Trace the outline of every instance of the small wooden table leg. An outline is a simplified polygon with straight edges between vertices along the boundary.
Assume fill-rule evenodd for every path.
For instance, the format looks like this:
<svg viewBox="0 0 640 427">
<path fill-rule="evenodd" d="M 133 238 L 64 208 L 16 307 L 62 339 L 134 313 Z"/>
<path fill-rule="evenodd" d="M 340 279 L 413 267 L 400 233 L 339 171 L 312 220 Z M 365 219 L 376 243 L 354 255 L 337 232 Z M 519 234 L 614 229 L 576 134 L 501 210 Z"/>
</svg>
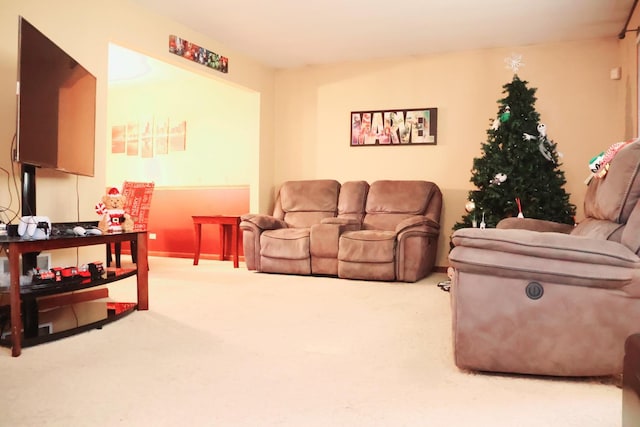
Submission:
<svg viewBox="0 0 640 427">
<path fill-rule="evenodd" d="M 136 247 L 137 271 L 137 298 L 138 310 L 149 310 L 148 284 L 148 237 L 146 233 L 137 233 Z"/>
<path fill-rule="evenodd" d="M 223 261 L 225 260 L 224 251 L 225 243 L 225 239 L 226 225 L 224 224 L 219 224 L 219 260 Z"/>
<path fill-rule="evenodd" d="M 238 268 L 239 266 L 238 240 L 239 236 L 239 225 L 235 224 L 231 226 L 232 230 L 232 248 L 233 256 L 234 268 Z"/>
<path fill-rule="evenodd" d="M 200 255 L 201 247 L 201 223 L 196 223 L 194 224 L 195 232 L 195 237 L 196 241 L 195 246 L 194 260 L 193 265 L 198 265 Z"/>
<path fill-rule="evenodd" d="M 10 286 L 10 300 L 11 334 L 12 356 L 17 358 L 21 353 L 21 345 L 22 323 L 21 312 L 20 289 L 20 273 L 19 254 L 10 247 L 9 252 Z"/>
<path fill-rule="evenodd" d="M 115 258 L 116 266 L 117 268 L 121 268 L 121 252 L 122 246 L 121 242 L 117 242 L 114 244 L 115 250 Z"/>
</svg>

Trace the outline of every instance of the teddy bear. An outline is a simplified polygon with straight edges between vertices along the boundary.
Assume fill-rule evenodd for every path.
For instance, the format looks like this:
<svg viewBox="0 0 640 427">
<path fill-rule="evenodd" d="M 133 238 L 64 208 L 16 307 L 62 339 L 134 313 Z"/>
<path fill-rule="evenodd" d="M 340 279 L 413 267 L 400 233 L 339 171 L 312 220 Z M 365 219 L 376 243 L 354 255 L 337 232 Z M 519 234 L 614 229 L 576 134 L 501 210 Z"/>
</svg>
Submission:
<svg viewBox="0 0 640 427">
<path fill-rule="evenodd" d="M 134 228 L 134 224 L 130 215 L 125 212 L 124 208 L 126 201 L 126 196 L 120 193 L 117 188 L 110 188 L 95 207 L 97 213 L 101 218 L 98 224 L 98 228 L 104 232 L 131 232 Z"/>
</svg>

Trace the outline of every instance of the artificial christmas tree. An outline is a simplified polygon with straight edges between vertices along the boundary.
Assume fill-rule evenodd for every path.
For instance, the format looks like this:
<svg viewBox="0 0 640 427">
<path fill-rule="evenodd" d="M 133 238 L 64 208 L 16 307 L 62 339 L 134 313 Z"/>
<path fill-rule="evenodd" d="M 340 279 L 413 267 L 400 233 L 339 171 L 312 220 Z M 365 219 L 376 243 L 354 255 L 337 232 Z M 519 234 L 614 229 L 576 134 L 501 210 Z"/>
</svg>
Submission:
<svg viewBox="0 0 640 427">
<path fill-rule="evenodd" d="M 465 206 L 467 213 L 462 220 L 454 225 L 454 229 L 469 227 L 495 227 L 500 220 L 506 217 L 516 216 L 548 220 L 562 223 L 573 224 L 576 210 L 575 206 L 569 202 L 569 194 L 562 188 L 566 182 L 564 173 L 560 168 L 560 157 L 554 142 L 548 138 L 546 126 L 539 121 L 539 116 L 534 107 L 536 89 L 527 87 L 528 82 L 519 79 L 516 65 L 512 82 L 503 86 L 506 97 L 498 101 L 500 107 L 497 115 L 487 132 L 488 139 L 482 146 L 483 157 L 473 159 L 472 176 L 470 180 L 478 189 L 469 192 L 469 199 Z"/>
</svg>

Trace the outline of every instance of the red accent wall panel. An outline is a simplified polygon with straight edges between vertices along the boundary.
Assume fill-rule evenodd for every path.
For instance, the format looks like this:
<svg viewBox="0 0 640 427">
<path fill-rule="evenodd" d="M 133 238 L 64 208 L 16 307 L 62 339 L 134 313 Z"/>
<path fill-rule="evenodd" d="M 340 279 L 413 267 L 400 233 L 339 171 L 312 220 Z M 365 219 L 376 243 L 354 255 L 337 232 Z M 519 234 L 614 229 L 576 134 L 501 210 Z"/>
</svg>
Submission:
<svg viewBox="0 0 640 427">
<path fill-rule="evenodd" d="M 149 216 L 148 232 L 156 234 L 156 240 L 149 239 L 149 255 L 162 256 L 183 257 L 190 258 L 194 256 L 195 238 L 192 215 L 228 215 L 239 216 L 249 212 L 249 186 L 245 187 L 218 187 L 188 188 L 156 187 L 153 194 Z M 218 225 L 202 225 L 201 259 L 218 259 L 220 235 Z M 231 249 L 231 237 L 229 232 L 225 242 L 225 253 L 230 255 Z M 242 239 L 240 235 L 239 251 L 242 257 Z M 226 260 L 231 258 L 227 254 Z"/>
</svg>

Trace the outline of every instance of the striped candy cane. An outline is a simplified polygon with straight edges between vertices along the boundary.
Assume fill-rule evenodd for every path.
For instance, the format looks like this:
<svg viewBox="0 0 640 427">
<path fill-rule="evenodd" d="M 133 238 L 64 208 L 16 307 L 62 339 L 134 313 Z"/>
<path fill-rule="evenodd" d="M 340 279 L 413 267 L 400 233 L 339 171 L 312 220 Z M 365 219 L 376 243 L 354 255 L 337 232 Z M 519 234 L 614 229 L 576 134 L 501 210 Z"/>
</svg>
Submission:
<svg viewBox="0 0 640 427">
<path fill-rule="evenodd" d="M 105 215 L 107 213 L 107 209 L 105 204 L 102 202 L 100 202 L 95 205 L 95 207 L 96 213 L 101 216 Z"/>
</svg>

